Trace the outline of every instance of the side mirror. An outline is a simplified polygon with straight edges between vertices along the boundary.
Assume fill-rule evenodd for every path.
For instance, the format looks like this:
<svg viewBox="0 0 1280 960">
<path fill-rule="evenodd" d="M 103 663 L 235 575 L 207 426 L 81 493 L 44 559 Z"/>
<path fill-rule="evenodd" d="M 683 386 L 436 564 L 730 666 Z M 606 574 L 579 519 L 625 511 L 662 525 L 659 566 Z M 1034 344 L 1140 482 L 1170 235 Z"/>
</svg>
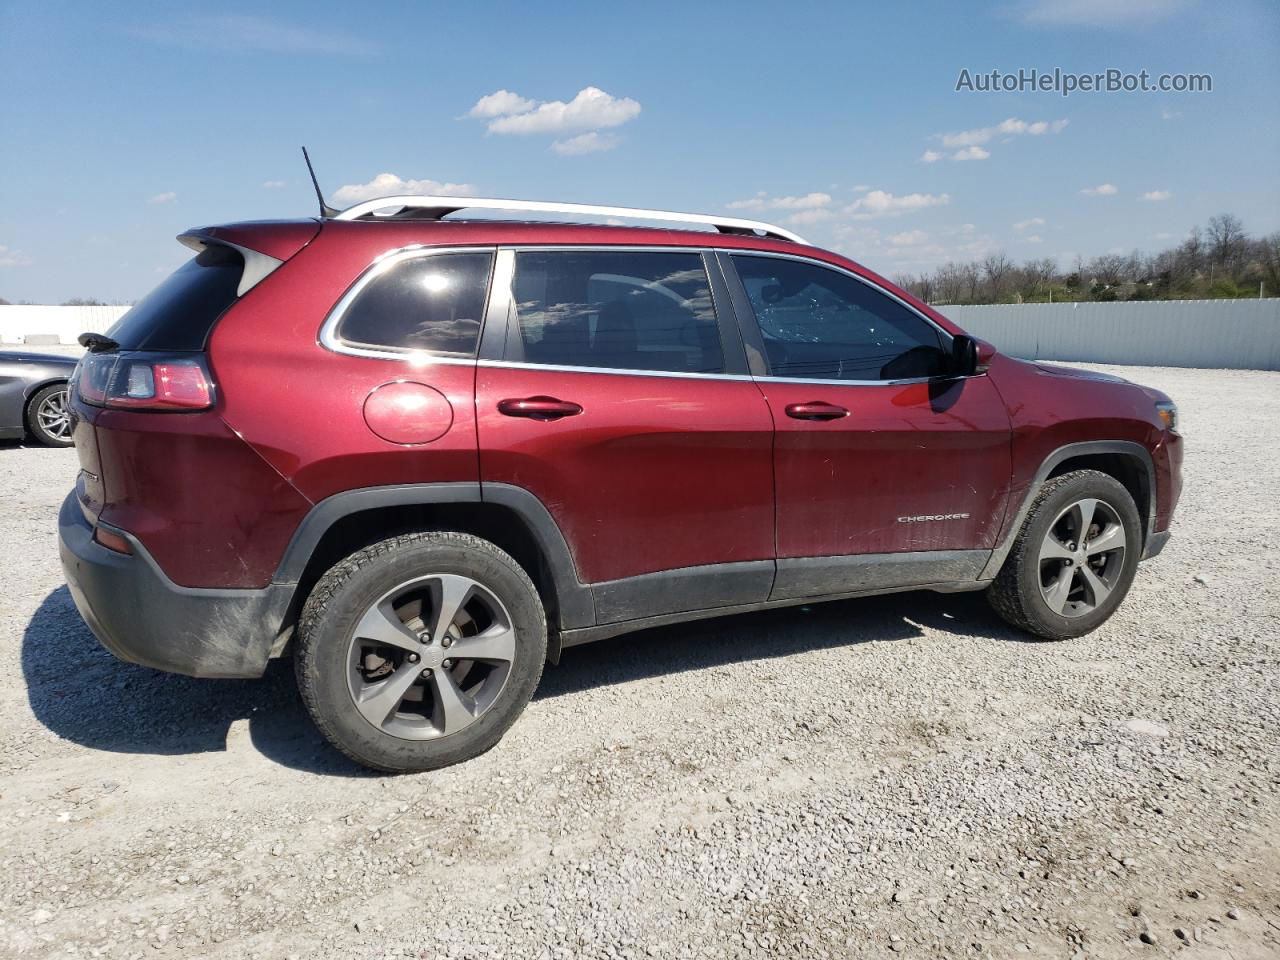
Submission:
<svg viewBox="0 0 1280 960">
<path fill-rule="evenodd" d="M 951 366 L 953 375 L 962 376 L 972 376 L 986 371 L 995 352 L 995 348 L 990 344 L 967 335 L 960 334 L 954 337 L 952 343 Z"/>
</svg>

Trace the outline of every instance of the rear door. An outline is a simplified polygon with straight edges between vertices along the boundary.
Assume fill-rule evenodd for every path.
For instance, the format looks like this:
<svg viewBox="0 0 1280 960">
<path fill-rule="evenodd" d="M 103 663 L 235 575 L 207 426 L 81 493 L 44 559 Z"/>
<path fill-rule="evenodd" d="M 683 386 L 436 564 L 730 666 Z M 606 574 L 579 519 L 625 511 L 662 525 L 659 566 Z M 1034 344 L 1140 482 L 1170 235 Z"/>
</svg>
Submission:
<svg viewBox="0 0 1280 960">
<path fill-rule="evenodd" d="M 997 536 L 1006 503 L 1010 470 L 1010 423 L 1002 401 L 986 375 L 958 378 L 947 375 L 950 336 L 898 299 L 856 275 L 809 259 L 776 255 L 738 254 L 721 257 L 736 295 L 749 349 L 757 350 L 767 369 L 759 381 L 776 424 L 775 456 L 778 568 L 774 599 L 976 578 Z"/>
<path fill-rule="evenodd" d="M 689 249 L 523 248 L 499 250 L 489 317 L 507 316 L 498 358 L 479 361 L 476 396 L 482 486 L 511 485 L 531 492 L 547 507 L 568 541 L 581 582 L 593 584 L 598 623 L 613 622 L 664 613 L 765 600 L 773 578 L 772 422 L 767 405 L 747 372 L 743 349 L 714 260 Z"/>
</svg>

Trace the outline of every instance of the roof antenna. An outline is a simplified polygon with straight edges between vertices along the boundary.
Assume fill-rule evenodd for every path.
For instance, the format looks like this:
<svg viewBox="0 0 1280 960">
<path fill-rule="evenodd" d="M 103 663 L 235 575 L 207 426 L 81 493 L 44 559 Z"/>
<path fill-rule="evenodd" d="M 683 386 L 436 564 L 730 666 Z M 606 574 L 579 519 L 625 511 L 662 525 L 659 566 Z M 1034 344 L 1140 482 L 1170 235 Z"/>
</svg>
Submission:
<svg viewBox="0 0 1280 960">
<path fill-rule="evenodd" d="M 322 218 L 333 218 L 341 211 L 327 204 L 320 187 L 306 147 L 302 146 L 302 151 L 320 207 Z"/>
</svg>

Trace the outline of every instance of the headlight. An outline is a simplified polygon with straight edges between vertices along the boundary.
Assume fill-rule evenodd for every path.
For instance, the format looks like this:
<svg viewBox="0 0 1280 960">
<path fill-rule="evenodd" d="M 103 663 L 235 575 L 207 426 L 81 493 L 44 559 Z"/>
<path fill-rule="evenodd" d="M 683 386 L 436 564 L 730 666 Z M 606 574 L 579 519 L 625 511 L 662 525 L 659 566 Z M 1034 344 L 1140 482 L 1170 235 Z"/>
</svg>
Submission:
<svg viewBox="0 0 1280 960">
<path fill-rule="evenodd" d="M 1177 432 L 1178 427 L 1178 412 L 1176 404 L 1171 401 L 1165 401 L 1156 403 L 1156 410 L 1157 414 L 1168 430 Z"/>
</svg>

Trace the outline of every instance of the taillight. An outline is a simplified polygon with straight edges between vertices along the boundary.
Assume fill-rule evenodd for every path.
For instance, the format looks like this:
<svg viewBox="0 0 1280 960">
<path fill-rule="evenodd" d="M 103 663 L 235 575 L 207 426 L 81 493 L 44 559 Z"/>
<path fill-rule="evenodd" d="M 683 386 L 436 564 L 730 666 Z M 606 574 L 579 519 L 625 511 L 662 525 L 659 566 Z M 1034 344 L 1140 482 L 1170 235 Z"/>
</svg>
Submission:
<svg viewBox="0 0 1280 960">
<path fill-rule="evenodd" d="M 97 353 L 84 357 L 75 379 L 77 394 L 82 401 L 92 405 L 132 410 L 187 411 L 207 409 L 213 405 L 213 385 L 203 360 L 199 355 L 162 355 L 142 353 Z"/>
</svg>

